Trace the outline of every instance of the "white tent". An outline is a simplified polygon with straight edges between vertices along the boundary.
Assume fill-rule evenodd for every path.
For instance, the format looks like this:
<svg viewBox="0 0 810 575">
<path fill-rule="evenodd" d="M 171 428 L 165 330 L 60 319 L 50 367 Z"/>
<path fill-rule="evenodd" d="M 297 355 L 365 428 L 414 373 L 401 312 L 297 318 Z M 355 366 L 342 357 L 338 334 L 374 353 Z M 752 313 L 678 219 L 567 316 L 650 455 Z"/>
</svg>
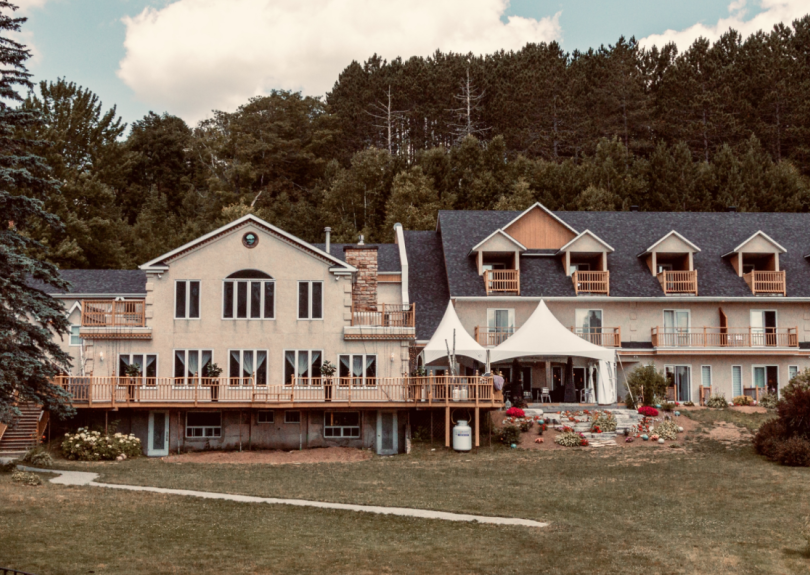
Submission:
<svg viewBox="0 0 810 575">
<path fill-rule="evenodd" d="M 455 311 L 452 301 L 450 301 L 443 318 L 430 340 L 423 349 L 424 360 L 426 364 L 442 357 L 446 357 L 448 348 L 452 351 L 454 346 L 454 330 L 455 332 L 455 354 L 461 356 L 472 358 L 482 363 L 486 362 L 487 350 L 477 343 L 462 325 Z"/>
<path fill-rule="evenodd" d="M 548 308 L 542 299 L 536 309 L 529 318 L 517 332 L 491 351 L 491 362 L 498 362 L 520 357 L 533 356 L 562 356 L 585 357 L 599 362 L 599 371 L 597 397 L 600 403 L 612 403 L 616 400 L 615 373 L 615 351 L 591 343 L 580 337 L 561 324 Z"/>
</svg>

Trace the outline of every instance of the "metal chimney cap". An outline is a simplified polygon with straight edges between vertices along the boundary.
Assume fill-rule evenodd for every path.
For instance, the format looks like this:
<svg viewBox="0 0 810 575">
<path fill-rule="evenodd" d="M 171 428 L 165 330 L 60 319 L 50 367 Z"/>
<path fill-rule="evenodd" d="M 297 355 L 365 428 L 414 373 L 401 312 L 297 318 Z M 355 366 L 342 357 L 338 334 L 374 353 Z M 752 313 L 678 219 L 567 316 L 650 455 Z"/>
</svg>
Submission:
<svg viewBox="0 0 810 575">
<path fill-rule="evenodd" d="M 358 245 L 360 246 L 365 245 L 364 240 L 364 236 L 362 233 L 359 237 L 359 240 Z"/>
</svg>

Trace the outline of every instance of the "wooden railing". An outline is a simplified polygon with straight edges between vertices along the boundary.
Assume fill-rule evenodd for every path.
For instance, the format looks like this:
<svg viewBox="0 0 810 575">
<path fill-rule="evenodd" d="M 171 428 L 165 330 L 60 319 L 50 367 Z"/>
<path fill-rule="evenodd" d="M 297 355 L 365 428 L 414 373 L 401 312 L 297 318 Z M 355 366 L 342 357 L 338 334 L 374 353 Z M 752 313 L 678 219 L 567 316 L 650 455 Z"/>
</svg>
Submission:
<svg viewBox="0 0 810 575">
<path fill-rule="evenodd" d="M 653 347 L 721 347 L 744 348 L 767 347 L 798 347 L 798 328 L 749 328 L 714 327 L 692 328 L 686 329 L 653 327 L 650 333 Z"/>
<path fill-rule="evenodd" d="M 484 278 L 487 296 L 494 293 L 514 293 L 518 295 L 520 294 L 519 270 L 507 270 L 499 269 L 497 270 L 486 270 L 484 273 Z"/>
<path fill-rule="evenodd" d="M 377 310 L 362 310 L 356 309 L 352 304 L 352 313 L 351 326 L 358 326 L 385 327 L 415 327 L 415 304 L 386 304 L 382 303 L 377 305 Z"/>
<path fill-rule="evenodd" d="M 502 394 L 494 390 L 492 378 L 480 376 L 440 376 L 381 378 L 356 377 L 312 378 L 294 378 L 289 385 L 262 385 L 253 378 L 198 378 L 90 377 L 61 376 L 54 379 L 54 383 L 69 392 L 76 407 L 99 407 L 156 404 L 186 406 L 195 406 L 207 404 L 247 404 L 259 406 L 277 404 L 304 403 L 351 403 L 355 402 L 451 404 L 460 403 L 499 406 L 504 402 Z"/>
<path fill-rule="evenodd" d="M 82 300 L 82 327 L 145 327 L 145 300 Z"/>
<path fill-rule="evenodd" d="M 582 328 L 571 327 L 570 330 L 586 341 L 604 347 L 621 347 L 621 327 Z"/>
<path fill-rule="evenodd" d="M 743 275 L 745 281 L 754 294 L 764 293 L 765 294 L 777 294 L 786 295 L 786 276 L 785 271 L 758 271 L 756 270 Z"/>
<path fill-rule="evenodd" d="M 665 294 L 678 294 L 678 293 L 698 295 L 697 270 L 691 271 L 664 271 L 657 274 L 657 277 Z"/>
<path fill-rule="evenodd" d="M 712 388 L 709 386 L 699 386 L 699 405 L 705 406 L 710 398 L 712 393 Z"/>
<path fill-rule="evenodd" d="M 505 328 L 481 326 L 475 326 L 475 340 L 481 345 L 487 347 L 493 347 L 499 345 L 515 333 L 515 328 Z"/>
<path fill-rule="evenodd" d="M 743 395 L 751 398 L 758 403 L 762 396 L 766 395 L 769 391 L 767 387 L 743 387 Z"/>
<path fill-rule="evenodd" d="M 572 275 L 572 279 L 576 294 L 585 293 L 589 293 L 609 295 L 609 271 L 575 271 Z"/>
</svg>

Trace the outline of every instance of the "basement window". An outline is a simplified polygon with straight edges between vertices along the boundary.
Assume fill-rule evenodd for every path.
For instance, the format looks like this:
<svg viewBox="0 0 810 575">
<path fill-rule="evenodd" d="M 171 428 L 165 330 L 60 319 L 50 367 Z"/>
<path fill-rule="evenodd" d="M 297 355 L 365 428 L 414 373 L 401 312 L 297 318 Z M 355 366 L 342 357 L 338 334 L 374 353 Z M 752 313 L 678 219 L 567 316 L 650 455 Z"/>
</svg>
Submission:
<svg viewBox="0 0 810 575">
<path fill-rule="evenodd" d="M 274 412 L 270 410 L 260 410 L 257 414 L 257 424 L 270 424 L 274 423 Z"/>
<path fill-rule="evenodd" d="M 301 416 L 300 411 L 285 411 L 285 423 L 301 423 Z"/>
<path fill-rule="evenodd" d="M 218 410 L 213 412 L 188 412 L 186 415 L 186 438 L 217 438 L 221 437 L 222 415 Z"/>
<path fill-rule="evenodd" d="M 326 412 L 324 415 L 324 437 L 329 438 L 360 438 L 360 416 L 359 412 Z"/>
</svg>

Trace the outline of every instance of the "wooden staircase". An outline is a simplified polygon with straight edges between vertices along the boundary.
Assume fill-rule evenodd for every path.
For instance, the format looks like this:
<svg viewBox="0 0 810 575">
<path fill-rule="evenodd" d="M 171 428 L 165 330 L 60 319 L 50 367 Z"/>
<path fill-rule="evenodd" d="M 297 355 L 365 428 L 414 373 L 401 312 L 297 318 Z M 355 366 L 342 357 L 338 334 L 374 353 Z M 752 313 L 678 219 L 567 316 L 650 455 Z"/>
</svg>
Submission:
<svg viewBox="0 0 810 575">
<path fill-rule="evenodd" d="M 38 444 L 40 435 L 44 431 L 48 418 L 40 406 L 33 404 L 23 404 L 17 406 L 21 413 L 3 432 L 0 426 L 0 456 L 18 455 L 23 454 Z"/>
</svg>

